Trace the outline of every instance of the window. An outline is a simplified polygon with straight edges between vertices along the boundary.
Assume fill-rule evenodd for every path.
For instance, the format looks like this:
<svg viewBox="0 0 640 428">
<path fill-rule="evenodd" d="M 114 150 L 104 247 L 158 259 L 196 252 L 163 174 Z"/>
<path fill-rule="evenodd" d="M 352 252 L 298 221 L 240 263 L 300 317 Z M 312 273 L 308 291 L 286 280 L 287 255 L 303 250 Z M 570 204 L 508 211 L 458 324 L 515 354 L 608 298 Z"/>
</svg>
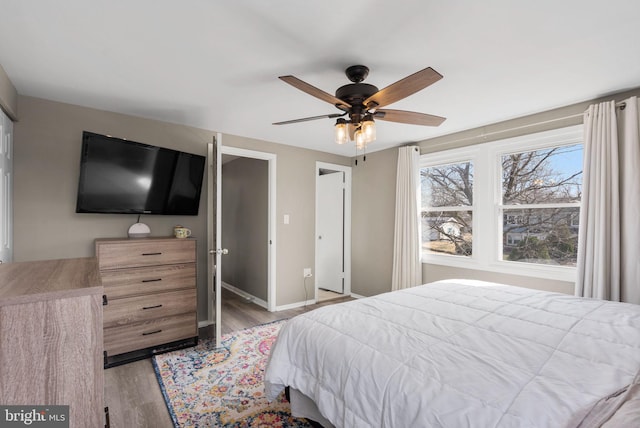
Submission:
<svg viewBox="0 0 640 428">
<path fill-rule="evenodd" d="M 501 159 L 501 187 L 502 191 L 500 209 L 503 213 L 502 236 L 502 260 L 575 266 L 577 258 L 578 225 L 576 220 L 579 216 L 582 175 L 582 143 L 530 151 L 502 154 Z"/>
<path fill-rule="evenodd" d="M 480 144 L 470 147 L 423 155 L 421 159 L 421 199 L 423 262 L 437 264 L 571 281 L 575 279 L 575 272 L 582 186 L 582 125 L 520 137 Z"/>
<path fill-rule="evenodd" d="M 472 256 L 473 204 L 473 165 L 471 161 L 452 164 L 444 164 L 429 166 L 421 168 L 422 232 L 423 251 L 430 253 L 435 253 L 464 256 Z"/>
</svg>

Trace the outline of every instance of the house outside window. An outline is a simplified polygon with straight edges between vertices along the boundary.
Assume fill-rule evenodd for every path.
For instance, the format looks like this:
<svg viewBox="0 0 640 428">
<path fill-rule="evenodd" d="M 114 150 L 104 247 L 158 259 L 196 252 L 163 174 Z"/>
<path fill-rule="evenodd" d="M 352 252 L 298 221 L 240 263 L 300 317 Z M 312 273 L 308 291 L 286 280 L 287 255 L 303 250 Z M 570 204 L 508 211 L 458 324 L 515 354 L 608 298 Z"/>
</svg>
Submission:
<svg viewBox="0 0 640 428">
<path fill-rule="evenodd" d="M 421 157 L 421 189 L 423 262 L 428 263 L 570 281 L 575 281 L 578 233 L 582 190 L 582 125 L 570 127 L 476 145 L 465 148 L 426 154 Z"/>
</svg>

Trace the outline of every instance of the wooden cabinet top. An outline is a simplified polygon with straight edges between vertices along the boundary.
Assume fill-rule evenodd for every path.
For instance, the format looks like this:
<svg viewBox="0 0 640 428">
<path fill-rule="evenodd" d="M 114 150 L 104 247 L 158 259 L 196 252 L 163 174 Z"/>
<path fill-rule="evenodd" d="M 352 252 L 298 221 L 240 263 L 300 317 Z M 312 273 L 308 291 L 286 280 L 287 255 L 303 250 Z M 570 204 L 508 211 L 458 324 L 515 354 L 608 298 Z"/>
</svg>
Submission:
<svg viewBox="0 0 640 428">
<path fill-rule="evenodd" d="M 98 294 L 103 294 L 103 288 L 100 281 L 97 260 L 93 257 L 81 258 L 20 262 L 0 264 L 0 306 L 27 303 L 38 301 Z"/>
</svg>

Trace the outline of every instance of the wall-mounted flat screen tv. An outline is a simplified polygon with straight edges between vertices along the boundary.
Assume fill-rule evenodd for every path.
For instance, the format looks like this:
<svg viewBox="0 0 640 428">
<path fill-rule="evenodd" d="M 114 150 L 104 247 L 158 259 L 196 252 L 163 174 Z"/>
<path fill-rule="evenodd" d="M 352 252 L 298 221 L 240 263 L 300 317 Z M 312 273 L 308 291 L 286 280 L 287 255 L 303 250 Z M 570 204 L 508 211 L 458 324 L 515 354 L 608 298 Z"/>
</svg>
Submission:
<svg viewBox="0 0 640 428">
<path fill-rule="evenodd" d="M 199 204 L 206 157 L 85 131 L 83 133 L 79 184 L 77 198 L 76 213 L 150 214 L 169 215 L 197 215 Z"/>
</svg>

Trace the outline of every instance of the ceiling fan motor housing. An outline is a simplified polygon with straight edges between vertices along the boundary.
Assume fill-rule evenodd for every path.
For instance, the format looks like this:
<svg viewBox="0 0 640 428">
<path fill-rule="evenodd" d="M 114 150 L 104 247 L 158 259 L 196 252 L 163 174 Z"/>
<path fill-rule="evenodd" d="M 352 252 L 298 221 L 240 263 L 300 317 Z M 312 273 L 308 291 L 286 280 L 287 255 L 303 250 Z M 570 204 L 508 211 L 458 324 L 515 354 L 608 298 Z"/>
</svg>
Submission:
<svg viewBox="0 0 640 428">
<path fill-rule="evenodd" d="M 353 106 L 350 108 L 338 105 L 336 107 L 353 115 L 364 115 L 368 109 L 363 103 L 369 97 L 378 92 L 378 88 L 376 86 L 364 83 L 356 83 L 345 85 L 337 89 L 335 96 Z"/>
</svg>

